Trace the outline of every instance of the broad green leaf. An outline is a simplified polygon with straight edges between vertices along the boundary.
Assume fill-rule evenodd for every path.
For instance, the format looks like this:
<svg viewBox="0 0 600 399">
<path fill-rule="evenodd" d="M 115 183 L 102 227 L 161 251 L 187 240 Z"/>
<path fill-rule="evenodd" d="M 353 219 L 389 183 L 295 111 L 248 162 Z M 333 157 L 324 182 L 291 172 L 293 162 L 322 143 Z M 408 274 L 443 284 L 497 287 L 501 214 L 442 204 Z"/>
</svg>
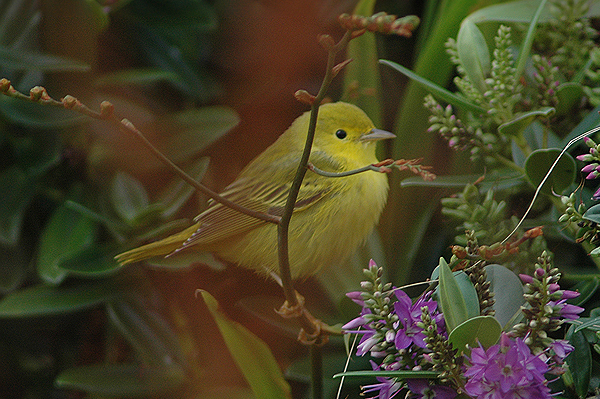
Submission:
<svg viewBox="0 0 600 399">
<path fill-rule="evenodd" d="M 114 256 L 119 253 L 114 244 L 110 245 L 94 245 L 79 252 L 75 255 L 67 258 L 58 264 L 59 269 L 66 271 L 71 276 L 86 278 L 99 278 L 114 274 L 122 267 L 115 261 Z"/>
<path fill-rule="evenodd" d="M 379 62 L 392 68 L 403 74 L 427 90 L 436 97 L 446 102 L 462 109 L 470 111 L 477 114 L 485 114 L 485 109 L 471 102 L 462 96 L 454 93 L 425 78 L 418 75 L 414 72 L 407 68 L 394 62 L 386 60 L 380 60 Z"/>
<path fill-rule="evenodd" d="M 438 294 L 439 300 L 445 320 L 448 332 L 453 331 L 459 325 L 468 319 L 468 312 L 464 297 L 454 276 L 448 265 L 444 259 L 440 257 L 439 270 L 439 283 Z"/>
<path fill-rule="evenodd" d="M 39 104 L 16 99 L 4 96 L 0 96 L 0 111 L 5 118 L 14 123 L 28 127 L 44 129 L 52 129 L 69 127 L 87 120 L 85 116 L 72 111 L 60 108 L 47 106 L 42 106 Z"/>
<path fill-rule="evenodd" d="M 228 318 L 218 307 L 218 303 L 208 292 L 200 290 L 201 295 L 214 318 L 232 357 L 245 377 L 257 398 L 267 399 L 269 398 L 278 399 L 291 397 L 290 387 L 284 378 L 275 359 L 267 345 L 242 325 Z"/>
<path fill-rule="evenodd" d="M 72 257 L 88 247 L 95 241 L 97 226 L 95 222 L 68 207 L 63 202 L 54 212 L 49 221 L 44 228 L 41 235 L 37 260 L 37 269 L 38 273 L 43 280 L 52 284 L 58 284 L 67 276 L 67 271 L 59 267 L 63 261 Z"/>
<path fill-rule="evenodd" d="M 143 363 L 156 367 L 162 367 L 174 363 L 184 364 L 186 360 L 176 334 L 167 321 L 158 313 L 148 308 L 148 304 L 143 304 L 142 299 L 131 296 L 125 299 L 111 302 L 107 307 L 108 316 L 112 322 L 133 347 Z"/>
<path fill-rule="evenodd" d="M 97 365 L 82 366 L 65 370 L 58 375 L 54 384 L 61 389 L 72 389 L 87 392 L 95 396 L 99 395 L 103 397 L 138 397 L 142 398 L 153 397 L 162 397 L 180 387 L 185 382 L 185 372 L 178 364 L 172 364 L 157 368 L 134 364 L 95 364 Z"/>
<path fill-rule="evenodd" d="M 107 280 L 90 282 L 79 282 L 66 286 L 54 286 L 43 284 L 33 286 L 11 293 L 0 300 L 0 318 L 14 318 L 31 317 L 71 313 L 95 306 L 117 298 L 121 292 L 114 282 Z"/>
<path fill-rule="evenodd" d="M 581 294 L 577 297 L 569 300 L 568 303 L 575 305 L 580 306 L 586 303 L 596 292 L 600 286 L 600 277 L 596 276 L 590 276 L 589 280 L 582 281 L 578 283 L 571 289 L 578 292 Z"/>
<path fill-rule="evenodd" d="M 502 124 L 498 128 L 498 132 L 503 135 L 515 137 L 522 135 L 525 129 L 537 118 L 541 116 L 544 117 L 549 117 L 555 113 L 555 109 L 550 107 L 545 107 L 539 109 L 521 114 L 516 117 L 512 120 Z"/>
<path fill-rule="evenodd" d="M 468 19 L 475 23 L 480 23 L 488 21 L 529 23 L 533 19 L 541 0 L 522 0 L 520 1 L 510 1 L 503 3 L 494 5 L 477 10 L 469 15 Z M 552 17 L 549 8 L 545 8 L 540 15 L 539 22 L 548 22 Z"/>
<path fill-rule="evenodd" d="M 480 93 L 484 93 L 488 90 L 485 80 L 490 71 L 491 67 L 490 54 L 484 35 L 473 21 L 467 18 L 462 23 L 457 38 L 457 53 L 466 74 L 466 75 Z"/>
<path fill-rule="evenodd" d="M 165 71 L 158 68 L 145 68 L 143 69 L 131 69 L 108 73 L 103 75 L 95 81 L 95 84 L 99 86 L 120 85 L 146 85 L 153 84 L 165 81 L 175 82 L 178 76 L 174 73 Z"/>
<path fill-rule="evenodd" d="M 16 244 L 20 237 L 23 220 L 27 207 L 29 206 L 37 191 L 38 185 L 36 180 L 26 174 L 19 167 L 11 167 L 0 172 L 0 192 L 2 192 L 2 199 L 0 202 L 0 243 L 11 246 Z"/>
<path fill-rule="evenodd" d="M 566 114 L 573 109 L 573 107 L 580 103 L 581 99 L 583 95 L 583 89 L 581 84 L 570 82 L 565 82 L 560 85 L 556 90 L 556 94 L 558 99 L 558 104 L 556 110 L 557 115 L 561 116 Z"/>
<path fill-rule="evenodd" d="M 592 369 L 592 359 L 590 345 L 582 332 L 574 332 L 575 326 L 571 326 L 567 332 L 566 337 L 570 342 L 574 349 L 567 357 L 565 361 L 568 365 L 574 381 L 575 391 L 580 398 L 586 397 L 588 393 Z"/>
<path fill-rule="evenodd" d="M 462 294 L 462 296 L 465 302 L 467 313 L 467 318 L 469 319 L 480 315 L 480 307 L 477 292 L 475 288 L 468 275 L 462 271 L 453 274 Z"/>
<path fill-rule="evenodd" d="M 493 308 L 495 311 L 495 317 L 505 329 L 513 326 L 507 326 L 507 324 L 524 303 L 523 293 L 523 286 L 518 276 L 510 270 L 503 266 L 498 264 L 489 264 L 485 268 L 487 279 L 490 283 L 490 290 L 494 295 L 495 302 Z"/>
<path fill-rule="evenodd" d="M 600 204 L 598 204 L 591 207 L 582 215 L 583 219 L 585 219 L 596 223 L 600 223 Z"/>
<path fill-rule="evenodd" d="M 231 108 L 220 106 L 211 106 L 187 110 L 176 113 L 165 119 L 160 121 L 158 129 L 165 132 L 175 132 L 170 136 L 166 146 L 160 147 L 168 157 L 174 162 L 180 162 L 198 154 L 204 149 L 227 133 L 239 124 L 239 118 L 236 112 Z"/>
<path fill-rule="evenodd" d="M 341 100 L 357 105 L 367 113 L 376 126 L 382 126 L 381 91 L 381 80 L 379 72 L 376 35 L 369 32 L 350 41 L 347 50 L 347 58 L 353 61 L 344 68 L 344 93 Z M 357 15 L 370 16 L 374 14 L 375 0 L 360 0 L 354 9 L 353 15 Z"/>
<path fill-rule="evenodd" d="M 567 144 L 567 143 L 576 137 L 600 124 L 600 106 L 597 106 L 585 116 L 573 130 L 564 138 L 563 137 L 561 144 L 557 147 L 564 148 Z"/>
<path fill-rule="evenodd" d="M 90 70 L 90 66 L 82 62 L 75 60 L 57 56 L 28 51 L 21 48 L 10 48 L 0 45 L 0 66 L 6 69 L 21 70 L 34 70 L 44 72 L 86 72 Z"/>
<path fill-rule="evenodd" d="M 149 197 L 144 187 L 138 180 L 123 172 L 117 172 L 114 177 L 111 186 L 111 200 L 113 207 L 117 213 L 122 219 L 131 224 L 133 220 L 137 218 L 149 205 Z"/>
<path fill-rule="evenodd" d="M 463 353 L 470 353 L 470 349 L 468 349 L 467 344 L 470 348 L 477 347 L 481 344 L 484 348 L 488 348 L 498 342 L 502 331 L 502 327 L 496 318 L 491 316 L 478 316 L 467 320 L 458 326 L 449 334 L 448 341 L 452 343 L 453 347 Z"/>
<path fill-rule="evenodd" d="M 556 165 L 554 169 L 542 187 L 541 192 L 547 194 L 556 193 L 560 194 L 574 182 L 577 174 L 577 166 L 574 160 L 570 154 L 564 153 Z M 536 188 L 544 178 L 562 150 L 554 149 L 542 149 L 536 150 L 530 154 L 525 163 L 525 172 L 531 184 Z"/>
<path fill-rule="evenodd" d="M 195 188 L 191 186 L 178 177 L 175 177 L 161 192 L 156 201 L 161 204 L 163 208 L 161 215 L 164 219 L 169 219 L 186 203 L 195 191 Z M 196 179 L 196 181 L 201 181 L 208 168 L 209 160 L 207 157 L 203 157 L 192 164 L 190 168 L 186 170 L 188 174 Z"/>
</svg>

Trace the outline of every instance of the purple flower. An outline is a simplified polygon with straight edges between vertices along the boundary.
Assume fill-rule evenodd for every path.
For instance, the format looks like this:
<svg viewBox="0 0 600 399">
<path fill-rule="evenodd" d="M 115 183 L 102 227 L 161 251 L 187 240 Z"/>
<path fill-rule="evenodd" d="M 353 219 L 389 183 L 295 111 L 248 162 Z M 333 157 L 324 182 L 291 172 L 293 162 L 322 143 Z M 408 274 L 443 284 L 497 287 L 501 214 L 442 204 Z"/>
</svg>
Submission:
<svg viewBox="0 0 600 399">
<path fill-rule="evenodd" d="M 381 399 L 390 399 L 396 396 L 397 393 L 399 392 L 403 385 L 402 382 L 395 380 L 397 379 L 382 377 L 376 377 L 379 383 L 368 385 L 362 387 L 363 393 L 364 395 L 375 392 L 379 393 L 375 396 L 368 397 L 374 399 L 376 398 Z M 373 370 L 378 370 L 381 368 L 375 362 L 371 361 L 371 365 L 373 368 Z"/>
<path fill-rule="evenodd" d="M 468 357 L 469 364 L 464 374 L 468 379 L 465 388 L 466 393 L 473 397 L 489 399 L 518 398 L 552 398 L 544 375 L 548 370 L 548 366 L 541 356 L 533 355 L 522 339 L 511 340 L 506 334 L 502 334 L 500 344 L 492 346 L 486 350 L 482 347 L 472 348 L 470 360 Z"/>
<path fill-rule="evenodd" d="M 448 387 L 439 385 L 430 385 L 428 380 L 422 379 L 408 379 L 407 382 L 408 387 L 412 394 L 409 398 L 422 399 L 431 399 L 435 398 L 444 399 L 454 399 L 457 395 L 456 391 Z"/>
<path fill-rule="evenodd" d="M 416 324 L 421 322 L 422 307 L 427 307 L 431 315 L 437 309 L 437 302 L 429 300 L 429 295 L 422 296 L 413 304 L 409 296 L 404 292 L 397 289 L 395 293 L 398 301 L 394 303 L 394 310 L 399 319 L 395 339 L 395 344 L 397 349 L 407 349 L 412 343 L 421 348 L 426 348 L 425 335 L 422 328 Z"/>
<path fill-rule="evenodd" d="M 553 308 L 553 314 L 552 318 L 559 318 L 571 320 L 575 320 L 579 318 L 579 314 L 584 310 L 584 308 L 566 303 L 567 299 L 562 299 L 558 301 L 549 301 L 547 305 Z"/>
</svg>

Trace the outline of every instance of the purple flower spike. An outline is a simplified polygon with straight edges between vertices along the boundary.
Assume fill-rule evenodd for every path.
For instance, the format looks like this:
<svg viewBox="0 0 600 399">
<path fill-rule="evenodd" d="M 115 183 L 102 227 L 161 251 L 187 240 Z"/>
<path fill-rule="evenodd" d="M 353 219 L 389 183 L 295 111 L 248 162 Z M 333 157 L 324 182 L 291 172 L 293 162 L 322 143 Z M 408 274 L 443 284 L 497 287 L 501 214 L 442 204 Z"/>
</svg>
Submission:
<svg viewBox="0 0 600 399">
<path fill-rule="evenodd" d="M 445 386 L 435 385 L 430 385 L 427 380 L 423 379 L 408 379 L 407 382 L 408 387 L 412 394 L 411 398 L 418 399 L 428 399 L 432 398 L 441 399 L 454 399 L 457 395 L 456 391 L 450 388 Z"/>
</svg>

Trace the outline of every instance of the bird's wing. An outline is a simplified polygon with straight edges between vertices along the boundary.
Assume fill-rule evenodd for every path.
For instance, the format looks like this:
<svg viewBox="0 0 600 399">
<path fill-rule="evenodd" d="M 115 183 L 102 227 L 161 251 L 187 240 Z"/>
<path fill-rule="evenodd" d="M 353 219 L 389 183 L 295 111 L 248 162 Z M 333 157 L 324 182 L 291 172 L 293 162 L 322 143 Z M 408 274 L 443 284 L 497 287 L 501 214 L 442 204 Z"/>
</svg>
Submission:
<svg viewBox="0 0 600 399">
<path fill-rule="evenodd" d="M 199 223 L 199 228 L 183 245 L 182 249 L 197 244 L 206 244 L 218 241 L 244 233 L 267 222 L 252 217 L 215 202 L 211 201 L 209 208 L 194 220 Z M 226 198 L 244 207 L 260 212 L 281 216 L 287 199 L 291 183 L 281 185 L 274 182 L 253 182 L 247 178 L 240 178 L 230 185 L 221 195 Z M 314 184 L 314 178 L 309 178 L 304 181 L 297 200 L 294 212 L 303 210 L 313 205 L 330 192 L 332 187 Z"/>
</svg>

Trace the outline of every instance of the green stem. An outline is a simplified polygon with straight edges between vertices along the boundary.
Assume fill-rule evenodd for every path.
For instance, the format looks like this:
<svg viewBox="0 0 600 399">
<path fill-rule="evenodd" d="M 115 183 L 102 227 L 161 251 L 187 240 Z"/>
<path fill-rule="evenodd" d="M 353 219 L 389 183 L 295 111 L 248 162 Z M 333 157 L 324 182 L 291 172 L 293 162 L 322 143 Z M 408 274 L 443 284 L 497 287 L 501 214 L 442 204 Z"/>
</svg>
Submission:
<svg viewBox="0 0 600 399">
<path fill-rule="evenodd" d="M 323 397 L 323 364 L 322 347 L 319 345 L 310 345 L 311 371 L 312 395 L 312 399 L 318 399 Z"/>
</svg>

